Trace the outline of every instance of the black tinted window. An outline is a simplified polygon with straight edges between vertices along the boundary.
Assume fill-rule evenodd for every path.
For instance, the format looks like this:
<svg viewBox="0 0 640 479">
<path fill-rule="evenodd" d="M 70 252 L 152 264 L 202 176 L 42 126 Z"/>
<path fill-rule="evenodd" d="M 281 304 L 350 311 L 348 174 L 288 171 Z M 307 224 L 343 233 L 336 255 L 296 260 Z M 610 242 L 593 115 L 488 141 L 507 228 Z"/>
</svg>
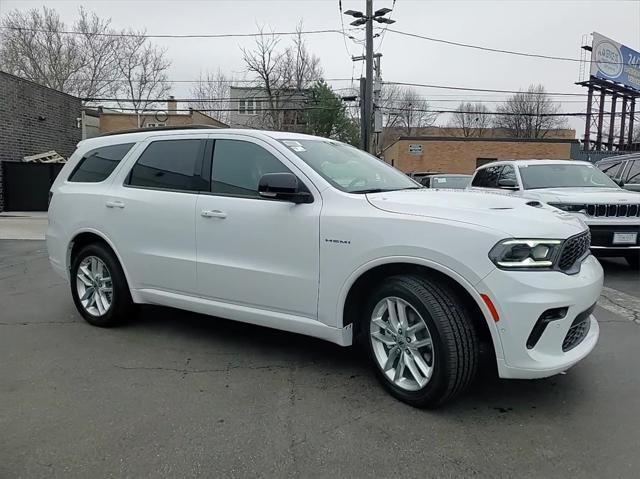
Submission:
<svg viewBox="0 0 640 479">
<path fill-rule="evenodd" d="M 614 161 L 603 164 L 597 165 L 600 170 L 601 170 L 611 178 L 615 178 L 618 176 L 623 165 L 623 161 L 621 160 L 619 161 Z"/>
<path fill-rule="evenodd" d="M 631 184 L 640 184 L 640 159 L 635 160 L 631 160 L 631 165 L 627 175 L 626 183 Z"/>
<path fill-rule="evenodd" d="M 269 173 L 286 173 L 290 172 L 279 160 L 263 148 L 255 144 L 244 141 L 234 140 L 215 140 L 212 171 L 212 192 L 226 195 L 259 197 L 258 190 L 258 183 L 262 175 Z"/>
<path fill-rule="evenodd" d="M 79 162 L 76 168 L 71 174 L 68 181 L 75 182 L 100 182 L 105 180 L 113 171 L 117 165 L 132 147 L 134 143 L 123 144 L 107 146 L 92 150 L 86 153 Z"/>
<path fill-rule="evenodd" d="M 204 140 L 194 139 L 187 139 L 183 140 L 169 140 L 155 141 L 147 147 L 131 170 L 129 184 L 133 186 L 137 186 L 178 190 L 197 191 L 203 189 L 200 173 L 202 156 L 204 144 Z"/>
<path fill-rule="evenodd" d="M 503 167 L 501 166 L 492 166 L 479 170 L 473 180 L 472 186 L 484 187 L 489 188 L 498 188 L 498 180 Z"/>
</svg>

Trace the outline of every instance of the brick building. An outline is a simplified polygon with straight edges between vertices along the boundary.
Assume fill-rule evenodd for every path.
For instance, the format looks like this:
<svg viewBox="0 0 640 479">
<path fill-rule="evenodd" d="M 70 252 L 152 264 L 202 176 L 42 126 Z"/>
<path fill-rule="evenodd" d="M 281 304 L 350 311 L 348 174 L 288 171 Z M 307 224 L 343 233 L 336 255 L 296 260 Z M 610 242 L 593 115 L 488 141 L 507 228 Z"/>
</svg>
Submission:
<svg viewBox="0 0 640 479">
<path fill-rule="evenodd" d="M 492 161 L 508 159 L 572 159 L 572 145 L 578 145 L 578 140 L 574 139 L 552 138 L 538 139 L 486 138 L 475 138 L 427 137 L 402 137 L 385 150 L 383 154 L 384 160 L 406 173 L 425 172 L 472 173 L 478 166 Z"/>
<path fill-rule="evenodd" d="M 2 162 L 9 161 L 21 161 L 23 157 L 54 150 L 66 158 L 71 155 L 81 138 L 81 100 L 75 97 L 4 72 L 0 72 L 0 212 L 4 209 Z"/>
<path fill-rule="evenodd" d="M 181 112 L 177 111 L 177 103 L 171 96 L 167 102 L 167 107 L 166 111 L 141 114 L 104 109 L 92 110 L 85 111 L 91 116 L 98 116 L 98 130 L 99 134 L 134 129 L 140 127 L 183 126 L 186 125 L 207 125 L 222 128 L 228 127 L 228 125 L 197 110 L 191 109 L 187 112 Z"/>
</svg>

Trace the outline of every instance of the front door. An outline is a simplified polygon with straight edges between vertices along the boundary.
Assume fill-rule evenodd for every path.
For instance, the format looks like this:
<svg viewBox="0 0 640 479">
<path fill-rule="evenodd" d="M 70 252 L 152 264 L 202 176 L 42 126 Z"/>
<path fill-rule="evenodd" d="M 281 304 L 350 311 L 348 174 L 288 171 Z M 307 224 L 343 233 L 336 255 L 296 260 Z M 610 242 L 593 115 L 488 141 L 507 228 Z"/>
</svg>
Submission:
<svg viewBox="0 0 640 479">
<path fill-rule="evenodd" d="M 262 198 L 257 192 L 258 182 L 263 173 L 292 172 L 302 181 L 302 176 L 290 162 L 272 146 L 257 139 L 231 135 L 226 138 L 217 138 L 214 143 L 212 170 L 211 193 L 199 195 L 196 210 L 197 278 L 200 295 L 214 300 L 312 318 L 317 318 L 317 307 L 319 272 L 319 218 L 322 199 L 313 187 L 314 203 L 299 204 Z"/>
</svg>

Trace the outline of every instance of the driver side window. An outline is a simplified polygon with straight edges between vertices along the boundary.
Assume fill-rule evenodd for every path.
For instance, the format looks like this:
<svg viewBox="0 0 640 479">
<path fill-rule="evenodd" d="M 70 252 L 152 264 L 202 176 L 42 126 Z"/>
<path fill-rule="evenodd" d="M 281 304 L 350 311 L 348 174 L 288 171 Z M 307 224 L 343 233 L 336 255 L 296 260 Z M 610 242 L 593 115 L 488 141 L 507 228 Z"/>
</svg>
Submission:
<svg viewBox="0 0 640 479">
<path fill-rule="evenodd" d="M 221 139 L 215 140 L 213 156 L 211 189 L 212 193 L 222 195 L 260 198 L 258 191 L 258 184 L 262 175 L 269 173 L 290 173 L 289 169 L 284 166 L 277 158 L 260 146 L 246 141 Z"/>
</svg>

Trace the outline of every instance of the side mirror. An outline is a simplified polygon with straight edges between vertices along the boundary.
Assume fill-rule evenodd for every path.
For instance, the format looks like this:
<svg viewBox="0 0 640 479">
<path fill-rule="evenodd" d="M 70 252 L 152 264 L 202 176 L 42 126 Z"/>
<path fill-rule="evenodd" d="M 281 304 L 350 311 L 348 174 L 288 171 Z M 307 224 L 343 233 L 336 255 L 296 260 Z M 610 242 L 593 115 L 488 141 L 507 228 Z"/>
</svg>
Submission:
<svg viewBox="0 0 640 479">
<path fill-rule="evenodd" d="M 291 173 L 269 173 L 262 176 L 259 181 L 258 188 L 258 192 L 260 196 L 266 198 L 292 202 L 297 204 L 304 203 L 309 203 L 313 202 L 313 198 L 310 192 L 303 185 L 301 186 L 296 176 Z"/>
<path fill-rule="evenodd" d="M 499 187 L 505 189 L 517 190 L 518 189 L 516 180 L 507 178 L 501 178 L 503 179 L 499 179 L 498 184 Z"/>
</svg>

